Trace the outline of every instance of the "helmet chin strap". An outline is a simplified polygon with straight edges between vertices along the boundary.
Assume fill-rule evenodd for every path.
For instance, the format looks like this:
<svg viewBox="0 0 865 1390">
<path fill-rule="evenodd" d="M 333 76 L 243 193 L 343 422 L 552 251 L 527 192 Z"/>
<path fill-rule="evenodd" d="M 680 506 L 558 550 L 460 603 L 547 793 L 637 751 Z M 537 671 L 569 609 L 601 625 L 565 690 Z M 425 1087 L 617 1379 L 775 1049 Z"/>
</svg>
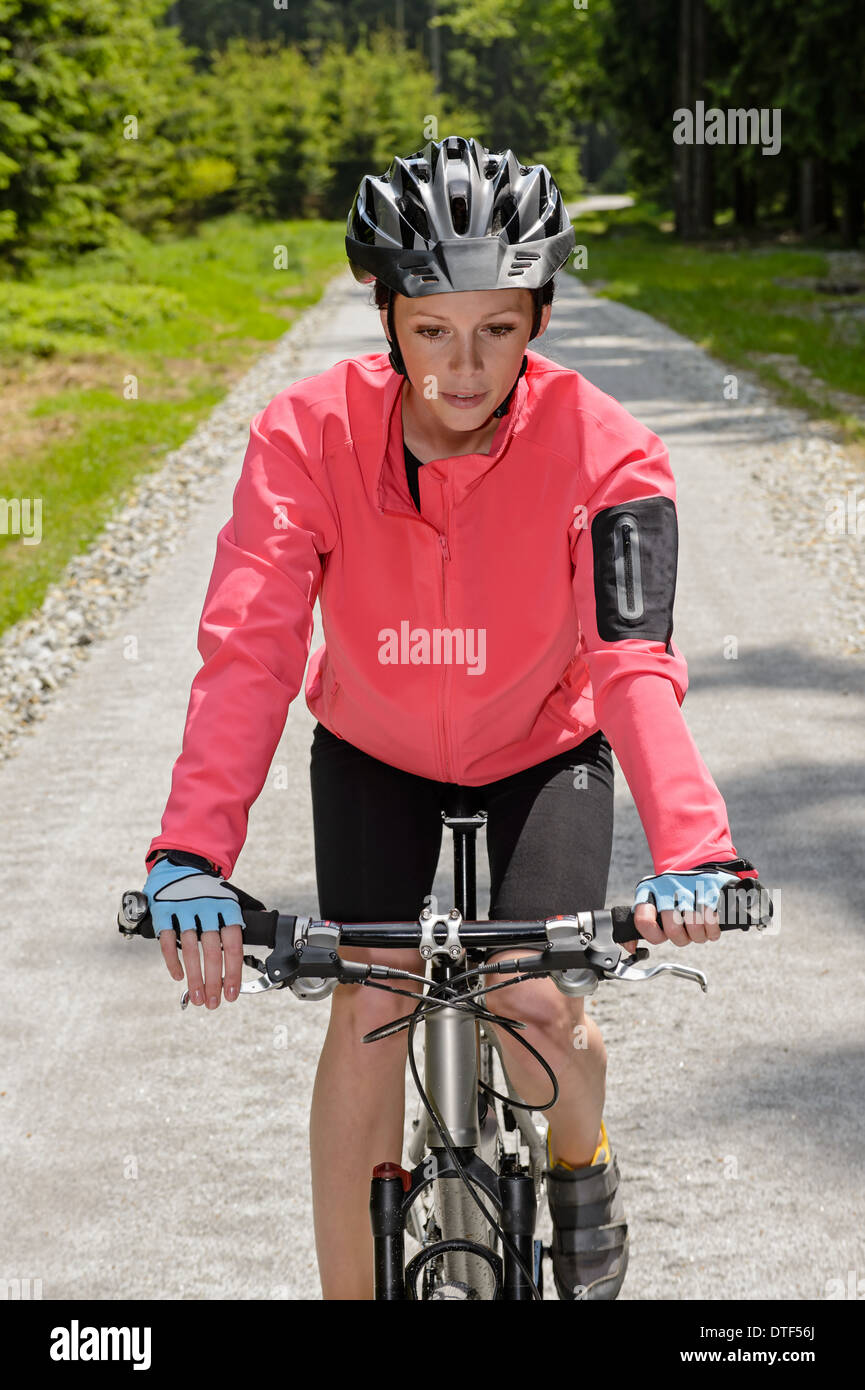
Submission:
<svg viewBox="0 0 865 1390">
<path fill-rule="evenodd" d="M 502 402 L 492 413 L 494 417 L 501 417 L 505 415 L 509 408 L 510 402 L 515 391 L 520 378 L 525 372 L 527 368 L 527 356 L 524 354 L 518 376 L 508 394 Z"/>
<path fill-rule="evenodd" d="M 394 370 L 409 379 L 399 346 L 395 329 L 393 314 L 394 297 L 392 291 L 388 298 L 387 315 L 388 333 L 391 343 L 391 349 L 389 355 L 389 360 Z"/>
<path fill-rule="evenodd" d="M 389 354 L 389 362 L 395 371 L 410 380 L 404 362 L 395 329 L 393 311 L 394 297 L 392 292 L 388 298 L 387 321 L 391 347 Z M 524 354 L 518 375 L 506 397 L 492 413 L 494 417 L 501 417 L 506 414 L 520 378 L 524 375 L 527 368 L 527 356 Z M 542 311 L 542 305 L 537 301 L 532 329 L 531 340 L 536 336 L 539 328 Z"/>
</svg>

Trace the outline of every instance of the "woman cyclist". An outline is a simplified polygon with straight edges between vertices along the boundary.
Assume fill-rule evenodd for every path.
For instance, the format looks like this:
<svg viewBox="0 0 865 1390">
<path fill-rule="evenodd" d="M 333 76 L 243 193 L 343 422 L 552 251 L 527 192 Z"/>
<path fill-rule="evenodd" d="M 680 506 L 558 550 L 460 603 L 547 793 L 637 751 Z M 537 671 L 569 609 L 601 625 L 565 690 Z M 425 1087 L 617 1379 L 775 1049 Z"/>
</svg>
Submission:
<svg viewBox="0 0 865 1390">
<path fill-rule="evenodd" d="M 362 179 L 348 218 L 346 247 L 354 276 L 373 287 L 390 351 L 348 358 L 283 390 L 254 418 L 231 517 L 222 530 L 198 633 L 201 656 L 161 831 L 148 848 L 146 891 L 169 973 L 179 980 L 178 929 L 191 999 L 210 1008 L 238 996 L 242 953 L 239 906 L 227 880 L 245 839 L 248 809 L 263 785 L 291 703 L 301 688 L 319 597 L 326 640 L 309 663 L 304 694 L 316 722 L 310 754 L 319 912 L 325 919 L 415 920 L 433 882 L 441 843 L 443 790 L 463 786 L 487 815 L 491 919 L 535 919 L 605 906 L 613 827 L 613 746 L 632 791 L 652 854 L 654 873 L 637 885 L 635 922 L 647 941 L 702 942 L 719 938 L 717 900 L 723 886 L 757 874 L 732 844 L 725 807 L 680 711 L 688 683 L 685 659 L 671 640 L 677 552 L 675 484 L 662 440 L 581 375 L 526 349 L 549 325 L 554 278 L 575 244 L 558 187 L 544 165 L 522 166 L 510 150 L 492 155 L 477 141 L 451 136 Z M 364 1047 L 361 1036 L 405 1011 L 398 995 L 338 985 L 314 1086 L 310 1128 L 315 1237 L 325 1299 L 373 1297 L 369 1180 L 374 1163 L 402 1160 L 406 1034 Z M 524 1037 L 550 1061 L 561 1090 L 549 1118 L 547 1184 L 554 1228 L 553 1267 L 559 1298 L 615 1299 L 625 1276 L 629 1248 L 617 1164 L 603 1121 L 606 1054 L 598 1026 L 546 978 L 489 994 L 487 1008 L 526 1023 Z M 526 1097 L 546 1093 L 539 1064 L 503 1029 L 497 1029 L 510 1081 Z M 346 958 L 417 968 L 417 953 L 346 950 Z M 203 981 L 195 925 L 202 928 Z"/>
</svg>

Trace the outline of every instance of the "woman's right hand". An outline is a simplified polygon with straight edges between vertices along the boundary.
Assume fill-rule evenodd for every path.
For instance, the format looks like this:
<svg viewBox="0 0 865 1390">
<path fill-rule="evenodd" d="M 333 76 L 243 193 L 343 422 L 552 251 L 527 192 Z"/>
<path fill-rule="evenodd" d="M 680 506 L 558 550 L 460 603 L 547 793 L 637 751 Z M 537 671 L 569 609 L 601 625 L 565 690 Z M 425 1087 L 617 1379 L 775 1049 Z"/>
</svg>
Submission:
<svg viewBox="0 0 865 1390">
<path fill-rule="evenodd" d="M 237 897 L 219 872 L 201 857 L 185 852 L 170 850 L 151 867 L 143 890 L 148 899 L 152 921 L 169 974 L 177 981 L 183 980 L 185 974 L 178 957 L 176 926 L 179 930 L 189 996 L 194 1005 L 206 1004 L 211 1009 L 218 1007 L 223 983 L 227 1000 L 234 1001 L 238 997 L 243 962 L 242 915 Z M 198 926 L 200 926 L 204 964 L 203 975 L 199 951 Z M 223 982 L 223 954 L 225 961 L 225 974 Z"/>
</svg>

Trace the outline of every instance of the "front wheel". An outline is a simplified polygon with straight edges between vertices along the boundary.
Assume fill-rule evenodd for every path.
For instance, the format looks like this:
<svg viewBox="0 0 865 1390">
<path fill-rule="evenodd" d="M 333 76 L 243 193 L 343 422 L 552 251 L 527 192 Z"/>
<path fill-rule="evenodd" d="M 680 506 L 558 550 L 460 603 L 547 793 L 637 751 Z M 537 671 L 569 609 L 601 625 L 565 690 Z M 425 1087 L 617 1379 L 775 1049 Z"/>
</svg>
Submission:
<svg viewBox="0 0 865 1390">
<path fill-rule="evenodd" d="M 464 1241 L 487 1247 L 500 1258 L 499 1241 L 488 1221 L 461 1179 L 453 1174 L 435 1180 L 432 1186 L 432 1206 L 435 1223 L 444 1240 Z M 469 1249 L 454 1248 L 441 1254 L 439 1275 L 440 1287 L 446 1291 L 432 1296 L 452 1298 L 472 1297 L 491 1302 L 496 1296 L 497 1275 L 489 1262 Z M 480 1138 L 476 1153 L 496 1174 L 500 1171 L 502 1148 L 495 1106 L 479 1091 L 478 1103 Z M 487 1210 L 493 1210 L 498 1220 L 492 1200 L 486 1192 L 479 1192 L 479 1197 Z M 482 1055 L 478 1072 L 483 1076 L 485 1068 Z"/>
</svg>

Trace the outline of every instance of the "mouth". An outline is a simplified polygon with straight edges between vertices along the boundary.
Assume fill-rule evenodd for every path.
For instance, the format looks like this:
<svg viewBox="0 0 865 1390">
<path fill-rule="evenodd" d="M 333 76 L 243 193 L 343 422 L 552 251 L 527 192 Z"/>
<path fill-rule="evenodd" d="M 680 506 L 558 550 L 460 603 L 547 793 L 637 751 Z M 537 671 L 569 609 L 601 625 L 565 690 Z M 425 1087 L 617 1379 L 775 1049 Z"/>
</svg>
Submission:
<svg viewBox="0 0 865 1390">
<path fill-rule="evenodd" d="M 489 393 L 488 392 L 468 393 L 447 393 L 441 392 L 441 397 L 449 404 L 459 409 L 470 409 L 481 403 Z"/>
</svg>

